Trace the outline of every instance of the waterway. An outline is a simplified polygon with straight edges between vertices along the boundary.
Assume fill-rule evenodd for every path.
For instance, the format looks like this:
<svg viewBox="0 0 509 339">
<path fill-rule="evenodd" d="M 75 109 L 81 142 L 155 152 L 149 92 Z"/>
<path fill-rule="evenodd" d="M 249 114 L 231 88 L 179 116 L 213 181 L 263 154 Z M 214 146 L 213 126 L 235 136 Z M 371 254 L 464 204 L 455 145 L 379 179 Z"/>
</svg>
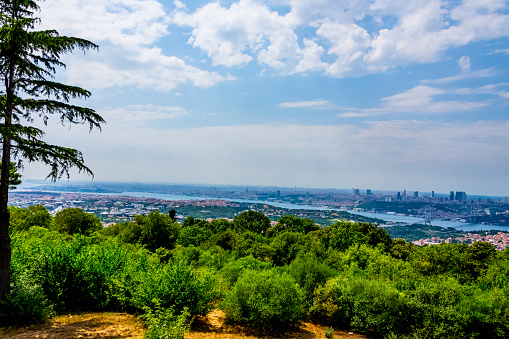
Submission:
<svg viewBox="0 0 509 339">
<path fill-rule="evenodd" d="M 221 200 L 240 203 L 264 204 L 287 209 L 322 210 L 345 211 L 337 209 L 304 205 L 298 205 L 294 204 L 269 201 L 238 199 L 218 198 L 212 197 L 190 196 L 166 194 L 161 193 L 139 192 L 106 193 L 84 192 L 70 192 L 54 191 L 58 193 L 75 193 L 101 195 L 120 196 L 129 196 L 143 198 L 152 198 L 175 201 L 182 200 Z M 509 227 L 505 226 L 501 226 L 477 224 L 440 220 L 433 220 L 430 225 L 444 227 L 452 227 L 464 231 L 498 230 L 505 231 L 509 231 Z M 361 212 L 347 210 L 349 213 L 382 220 L 387 221 L 392 221 L 409 224 L 424 223 L 424 219 L 416 217 L 379 213 Z"/>
<path fill-rule="evenodd" d="M 489 225 L 466 223 L 453 221 L 439 220 L 432 220 L 430 224 L 434 226 L 447 227 L 451 227 L 465 231 L 478 231 L 485 230 L 483 231 L 492 230 L 509 231 L 509 226 L 503 226 Z M 348 211 L 350 213 L 373 218 L 381 219 L 387 221 L 394 221 L 404 223 L 413 224 L 417 223 L 424 224 L 424 219 L 422 218 L 406 216 L 381 213 L 361 212 L 352 211 Z"/>
<path fill-rule="evenodd" d="M 117 195 L 126 195 L 140 197 L 156 198 L 166 200 L 205 200 L 216 199 L 241 203 L 246 203 L 265 204 L 282 208 L 291 209 L 318 210 L 324 210 L 345 211 L 337 209 L 320 207 L 305 205 L 300 205 L 268 201 L 220 198 L 206 197 L 187 196 L 141 192 L 122 192 Z M 509 231 L 509 227 L 505 226 L 485 225 L 442 220 L 433 220 L 430 225 L 444 227 L 451 227 L 465 231 L 498 230 L 505 231 Z M 424 219 L 416 217 L 380 213 L 360 212 L 347 210 L 349 213 L 387 221 L 393 221 L 410 224 L 420 223 L 424 224 Z"/>
</svg>

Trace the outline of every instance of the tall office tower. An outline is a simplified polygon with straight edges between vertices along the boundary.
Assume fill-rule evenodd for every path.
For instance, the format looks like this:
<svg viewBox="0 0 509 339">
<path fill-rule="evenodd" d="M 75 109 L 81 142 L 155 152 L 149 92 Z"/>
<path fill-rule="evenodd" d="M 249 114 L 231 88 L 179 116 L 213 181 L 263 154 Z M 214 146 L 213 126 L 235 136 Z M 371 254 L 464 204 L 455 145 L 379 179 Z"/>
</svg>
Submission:
<svg viewBox="0 0 509 339">
<path fill-rule="evenodd" d="M 465 192 L 457 191 L 456 194 L 456 200 L 461 202 L 466 201 L 466 194 Z"/>
<path fill-rule="evenodd" d="M 435 197 L 435 193 L 433 190 L 431 193 L 431 197 L 434 198 Z"/>
<path fill-rule="evenodd" d="M 452 201 L 454 200 L 454 191 L 450 191 L 450 195 L 449 200 Z"/>
<path fill-rule="evenodd" d="M 367 189 L 366 191 L 366 195 L 372 195 L 372 190 L 371 189 Z"/>
<path fill-rule="evenodd" d="M 407 197 L 406 192 L 406 191 L 405 189 L 403 192 L 403 196 L 402 197 L 404 201 Z"/>
<path fill-rule="evenodd" d="M 277 190 L 277 197 L 280 197 L 280 190 Z"/>
<path fill-rule="evenodd" d="M 360 193 L 359 189 L 354 189 L 356 188 L 352 189 L 352 194 L 355 195 L 360 195 Z"/>
<path fill-rule="evenodd" d="M 414 198 L 418 198 L 418 191 L 415 191 L 414 194 Z"/>
<path fill-rule="evenodd" d="M 401 193 L 399 192 L 397 192 L 397 200 L 401 200 Z"/>
</svg>

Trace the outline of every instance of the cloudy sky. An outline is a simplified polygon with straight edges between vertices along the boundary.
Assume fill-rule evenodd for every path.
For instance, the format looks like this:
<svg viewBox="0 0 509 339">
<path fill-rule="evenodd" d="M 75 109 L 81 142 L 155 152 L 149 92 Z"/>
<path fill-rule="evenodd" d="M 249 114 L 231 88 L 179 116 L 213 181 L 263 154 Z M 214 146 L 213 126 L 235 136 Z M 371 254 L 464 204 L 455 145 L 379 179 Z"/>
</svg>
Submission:
<svg viewBox="0 0 509 339">
<path fill-rule="evenodd" d="M 48 122 L 46 141 L 80 149 L 98 181 L 122 181 L 353 188 L 380 190 L 465 191 L 469 194 L 509 195 L 509 2 L 505 0 L 271 0 L 208 1 L 104 0 L 45 0 L 41 5 L 42 29 L 55 28 L 62 34 L 89 39 L 100 46 L 100 51 L 84 54 L 78 51 L 62 58 L 68 67 L 58 71 L 58 80 L 84 87 L 94 94 L 81 104 L 96 109 L 107 121 L 102 131 L 89 133 L 85 126 L 61 126 L 58 119 Z M 44 178 L 49 170 L 38 165 L 26 164 L 24 178 Z M 73 175 L 73 179 L 86 179 L 80 175 Z"/>
</svg>

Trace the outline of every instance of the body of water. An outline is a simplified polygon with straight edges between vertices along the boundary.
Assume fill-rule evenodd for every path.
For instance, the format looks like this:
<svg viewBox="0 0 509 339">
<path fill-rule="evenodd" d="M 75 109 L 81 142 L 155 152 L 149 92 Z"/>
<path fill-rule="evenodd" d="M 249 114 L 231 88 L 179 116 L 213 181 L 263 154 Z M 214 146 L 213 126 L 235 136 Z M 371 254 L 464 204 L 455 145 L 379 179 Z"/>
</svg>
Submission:
<svg viewBox="0 0 509 339">
<path fill-rule="evenodd" d="M 475 224 L 452 221 L 440 220 L 432 220 L 430 224 L 434 226 L 447 227 L 451 227 L 465 231 L 478 231 L 485 230 L 483 231 L 492 230 L 509 231 L 509 226 L 499 226 L 491 225 Z M 361 212 L 351 211 L 347 211 L 351 213 L 364 216 L 374 218 L 381 219 L 387 221 L 393 221 L 405 223 L 417 223 L 424 224 L 424 219 L 422 218 L 406 216 L 394 215 L 382 213 Z"/>
<path fill-rule="evenodd" d="M 303 205 L 275 202 L 271 201 L 251 200 L 193 196 L 176 195 L 160 193 L 140 192 L 103 193 L 87 192 L 70 192 L 54 191 L 57 193 L 75 193 L 101 195 L 120 196 L 129 196 L 143 198 L 152 198 L 175 201 L 182 200 L 221 200 L 240 203 L 264 204 L 287 209 L 324 210 L 345 211 L 343 210 Z M 505 226 L 474 224 L 451 221 L 438 220 L 434 220 L 430 223 L 434 226 L 447 227 L 451 227 L 465 231 L 496 230 L 509 231 L 509 227 Z M 387 221 L 394 221 L 404 223 L 424 223 L 424 219 L 422 218 L 381 213 L 361 212 L 347 210 L 349 213 L 382 220 Z"/>
</svg>

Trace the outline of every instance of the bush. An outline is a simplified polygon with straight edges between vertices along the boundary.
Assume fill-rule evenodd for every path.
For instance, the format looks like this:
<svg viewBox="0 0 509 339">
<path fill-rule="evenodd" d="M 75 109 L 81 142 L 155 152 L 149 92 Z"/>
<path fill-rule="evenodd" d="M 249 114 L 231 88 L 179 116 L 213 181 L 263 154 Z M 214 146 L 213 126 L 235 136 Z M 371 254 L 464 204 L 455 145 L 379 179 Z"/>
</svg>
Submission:
<svg viewBox="0 0 509 339">
<path fill-rule="evenodd" d="M 263 270 L 270 269 L 272 265 L 269 263 L 260 261 L 256 259 L 251 255 L 236 260 L 236 261 L 228 263 L 220 270 L 219 275 L 222 289 L 227 291 L 231 290 L 242 274 L 247 270 Z"/>
<path fill-rule="evenodd" d="M 51 310 L 47 305 L 44 294 L 40 285 L 36 285 L 25 276 L 20 276 L 11 286 L 11 290 L 7 297 L 7 299 L 0 304 L 0 326 L 24 326 L 42 322 L 50 315 Z"/>
<path fill-rule="evenodd" d="M 336 327 L 352 329 L 379 334 L 387 334 L 394 331 L 398 333 L 409 333 L 417 321 L 418 313 L 415 303 L 403 293 L 398 292 L 391 282 L 380 280 L 370 280 L 359 277 L 338 277 L 328 281 L 326 285 L 316 290 L 314 304 L 310 311 L 311 315 L 317 320 L 330 323 Z"/>
<path fill-rule="evenodd" d="M 328 279 L 337 274 L 338 273 L 324 263 L 313 257 L 305 257 L 307 258 L 300 257 L 293 261 L 288 267 L 288 273 L 292 276 L 302 289 L 308 308 L 311 306 L 314 294 L 314 290 L 320 285 L 325 284 Z"/>
<path fill-rule="evenodd" d="M 184 307 L 188 309 L 191 315 L 205 315 L 212 306 L 211 303 L 215 298 L 214 284 L 215 280 L 210 274 L 199 278 L 192 267 L 177 261 L 170 261 L 166 263 L 160 263 L 157 257 L 141 252 L 129 257 L 125 268 L 114 277 L 113 295 L 118 301 L 124 310 L 141 311 L 148 307 L 154 311 L 158 306 L 165 308 L 172 307 L 177 314 L 183 313 Z"/>
<path fill-rule="evenodd" d="M 290 276 L 284 273 L 280 274 L 273 270 L 267 270 L 265 271 L 246 271 L 234 286 L 230 293 L 227 294 L 220 306 L 226 313 L 226 319 L 232 321 L 243 324 L 254 326 L 259 326 L 272 328 L 283 327 L 298 323 L 301 319 L 303 306 L 303 296 L 298 286 Z"/>
<path fill-rule="evenodd" d="M 149 339 L 184 339 L 184 335 L 189 329 L 189 320 L 190 315 L 186 307 L 183 309 L 181 315 L 175 315 L 173 308 L 169 308 L 165 309 L 158 306 L 153 310 L 147 307 L 144 308 L 145 313 L 142 317 L 145 321 L 148 328 L 144 333 L 144 338 Z"/>
</svg>

